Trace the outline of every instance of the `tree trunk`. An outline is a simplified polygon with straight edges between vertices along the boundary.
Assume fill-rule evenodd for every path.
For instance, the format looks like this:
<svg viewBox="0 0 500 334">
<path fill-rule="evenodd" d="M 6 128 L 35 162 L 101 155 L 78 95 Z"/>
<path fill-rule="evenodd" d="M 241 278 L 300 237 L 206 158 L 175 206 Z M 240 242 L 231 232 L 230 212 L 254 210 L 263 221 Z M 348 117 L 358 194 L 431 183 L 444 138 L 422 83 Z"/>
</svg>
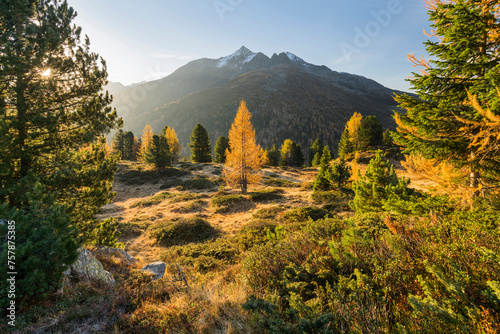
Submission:
<svg viewBox="0 0 500 334">
<path fill-rule="evenodd" d="M 470 173 L 470 186 L 472 189 L 472 197 L 473 199 L 477 197 L 479 193 L 478 187 L 479 185 L 479 180 L 480 176 L 479 172 L 475 170 L 473 166 L 471 166 Z M 473 153 L 472 151 L 470 155 L 471 161 L 474 159 L 475 155 L 474 151 Z"/>
<path fill-rule="evenodd" d="M 19 149 L 20 155 L 20 178 L 27 176 L 29 171 L 31 168 L 31 161 L 28 147 L 26 147 L 26 140 L 28 136 L 27 125 L 27 108 L 25 96 L 25 85 L 22 79 L 18 79 L 16 85 L 16 96 L 17 122 L 16 126 L 17 130 L 17 145 Z"/>
</svg>

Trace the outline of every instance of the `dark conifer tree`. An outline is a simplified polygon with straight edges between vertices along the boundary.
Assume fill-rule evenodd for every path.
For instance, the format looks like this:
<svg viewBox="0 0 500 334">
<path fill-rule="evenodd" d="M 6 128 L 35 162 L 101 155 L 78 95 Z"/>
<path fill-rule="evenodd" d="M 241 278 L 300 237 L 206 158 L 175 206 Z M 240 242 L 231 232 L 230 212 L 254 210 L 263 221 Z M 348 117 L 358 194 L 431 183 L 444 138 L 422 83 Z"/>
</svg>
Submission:
<svg viewBox="0 0 500 334">
<path fill-rule="evenodd" d="M 309 152 L 308 159 L 309 166 L 315 166 L 313 167 L 319 166 L 320 162 L 320 159 L 323 150 L 323 146 L 322 142 L 319 138 L 315 140 L 310 148 Z M 316 154 L 319 154 L 318 156 L 319 158 L 315 159 Z"/>
<path fill-rule="evenodd" d="M 189 146 L 192 154 L 191 159 L 193 162 L 202 163 L 211 162 L 212 158 L 211 147 L 208 133 L 204 127 L 200 124 L 197 124 L 193 130 L 190 138 L 190 142 Z"/>
<path fill-rule="evenodd" d="M 225 152 L 229 147 L 229 142 L 228 138 L 224 136 L 220 136 L 217 141 L 215 146 L 214 153 L 214 162 L 219 163 L 225 163 L 226 157 Z"/>
<path fill-rule="evenodd" d="M 304 166 L 305 160 L 304 155 L 301 148 L 299 144 L 297 144 L 294 142 L 292 146 L 292 156 L 293 166 L 302 167 Z"/>
<path fill-rule="evenodd" d="M 112 149 L 113 153 L 121 153 L 121 160 L 134 160 L 135 158 L 133 153 L 134 151 L 134 137 L 133 133 L 129 131 L 125 132 L 120 128 L 113 137 L 112 142 Z"/>
<path fill-rule="evenodd" d="M 124 150 L 124 133 L 122 129 L 119 129 L 112 138 L 111 145 L 112 152 L 115 154 L 121 154 L 121 159 L 125 159 L 123 154 Z"/>
<path fill-rule="evenodd" d="M 394 144 L 392 137 L 391 131 L 388 129 L 386 129 L 383 134 L 383 145 L 387 147 L 391 147 L 395 145 Z"/>
<path fill-rule="evenodd" d="M 85 239 L 89 238 L 97 223 L 95 216 L 103 205 L 112 199 L 112 180 L 116 167 L 116 157 L 106 158 L 103 136 L 119 124 L 116 113 L 109 105 L 112 98 L 101 90 L 107 82 L 106 64 L 96 54 L 91 52 L 89 38 L 81 39 L 81 29 L 71 23 L 77 13 L 64 2 L 52 0 L 40 1 L 9 1 L 0 5 L 0 26 L 2 30 L 0 37 L 0 87 L 7 109 L 2 109 L 0 126 L 1 140 L 8 143 L 4 162 L 7 172 L 0 179 L 0 196 L 2 200 L 16 206 L 22 206 L 21 194 L 12 192 L 12 188 L 31 172 L 51 192 L 58 193 L 58 202 L 66 204 L 72 208 L 72 222 L 78 225 Z"/>
<path fill-rule="evenodd" d="M 279 166 L 281 157 L 281 153 L 280 152 L 277 148 L 276 145 L 272 145 L 274 146 L 269 151 L 268 155 L 269 163 L 272 166 Z"/>
<path fill-rule="evenodd" d="M 404 112 L 396 113 L 396 120 L 398 124 L 398 131 L 393 134 L 394 141 L 405 148 L 406 153 L 414 153 L 439 162 L 447 161 L 457 167 L 464 167 L 470 169 L 470 185 L 476 189 L 480 179 L 485 180 L 492 174 L 500 175 L 500 168 L 498 146 L 493 150 L 494 154 L 477 154 L 483 142 L 476 146 L 470 136 L 466 135 L 466 129 L 473 122 L 487 120 L 470 102 L 469 94 L 477 98 L 477 105 L 485 107 L 491 101 L 498 101 L 497 90 L 500 85 L 500 60 L 498 53 L 500 42 L 500 29 L 498 17 L 498 1 L 431 1 L 431 9 L 429 13 L 433 33 L 438 39 L 424 43 L 432 60 L 428 61 L 411 57 L 412 62 L 423 69 L 418 73 L 414 73 L 409 81 L 413 90 L 417 93 L 418 97 L 404 94 L 396 98 Z M 471 132 L 481 132 L 481 125 Z M 494 112 L 498 117 L 498 107 Z"/>
<path fill-rule="evenodd" d="M 316 152 L 312 161 L 312 166 L 316 167 L 319 166 L 320 166 L 321 160 L 322 152 Z"/>
<path fill-rule="evenodd" d="M 326 191 L 332 189 L 332 170 L 330 165 L 331 159 L 331 154 L 328 145 L 324 145 L 320 163 L 320 169 L 317 175 L 313 185 L 313 192 L 320 191 Z"/>
<path fill-rule="evenodd" d="M 341 136 L 341 138 L 339 144 L 338 152 L 340 157 L 344 157 L 350 153 L 354 152 L 354 148 L 349 138 L 349 132 L 347 126 Z"/>
<path fill-rule="evenodd" d="M 351 208 L 357 212 L 370 212 L 383 211 L 383 205 L 390 195 L 395 195 L 403 199 L 409 199 L 409 191 L 407 187 L 409 180 L 398 178 L 394 170 L 394 166 L 385 160 L 383 151 L 379 150 L 374 158 L 370 160 L 368 167 L 364 176 L 362 177 L 358 169 L 359 180 L 354 183 L 353 188 L 355 192 L 355 198 L 350 203 Z"/>
<path fill-rule="evenodd" d="M 352 174 L 350 166 L 346 164 L 344 159 L 340 158 L 331 168 L 331 181 L 336 184 L 339 190 L 341 190 L 343 185 L 348 181 Z"/>
<path fill-rule="evenodd" d="M 360 148 L 365 149 L 371 146 L 377 146 L 383 144 L 383 130 L 382 126 L 380 122 L 376 116 L 368 116 L 362 120 L 359 130 L 359 134 Z"/>
<path fill-rule="evenodd" d="M 130 131 L 128 131 L 123 133 L 123 148 L 122 159 L 127 160 L 135 160 L 136 158 L 134 155 L 134 134 Z"/>
<path fill-rule="evenodd" d="M 171 162 L 171 154 L 167 139 L 164 135 L 153 135 L 152 140 L 150 144 L 147 148 L 145 153 L 144 162 L 155 165 L 158 168 L 162 168 L 168 166 L 170 166 Z"/>
<path fill-rule="evenodd" d="M 25 259 L 26 276 L 24 280 L 33 284 L 33 288 L 40 287 L 39 294 L 49 291 L 55 287 L 62 268 L 74 259 L 79 242 L 93 243 L 100 223 L 95 218 L 101 207 L 112 199 L 112 181 L 116 168 L 117 156 L 105 157 L 104 135 L 120 124 L 116 114 L 109 105 L 112 98 L 101 90 L 107 83 L 106 65 L 97 54 L 91 52 L 89 38 L 81 38 L 81 29 L 72 23 L 77 13 L 64 1 L 6 0 L 0 6 L 0 169 L 0 203 L 4 203 L 0 215 L 0 219 L 11 219 L 18 216 L 18 227 L 30 235 L 20 236 L 16 246 L 32 256 Z M 82 239 L 74 236 L 75 229 Z M 18 294 L 23 296 L 25 291 L 19 290 Z M 0 257 L 4 259 L 5 247 Z M 37 253 L 48 255 L 45 259 Z M 18 251 L 20 260 L 24 255 Z"/>
</svg>

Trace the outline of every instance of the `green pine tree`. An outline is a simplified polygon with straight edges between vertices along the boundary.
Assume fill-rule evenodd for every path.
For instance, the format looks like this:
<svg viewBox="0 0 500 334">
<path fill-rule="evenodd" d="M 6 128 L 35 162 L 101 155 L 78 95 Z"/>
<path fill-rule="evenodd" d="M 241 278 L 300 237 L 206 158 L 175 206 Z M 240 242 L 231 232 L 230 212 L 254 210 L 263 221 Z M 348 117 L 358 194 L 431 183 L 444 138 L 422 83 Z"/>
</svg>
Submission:
<svg viewBox="0 0 500 334">
<path fill-rule="evenodd" d="M 190 142 L 189 146 L 191 149 L 192 154 L 191 158 L 192 162 L 201 163 L 211 162 L 212 158 L 211 147 L 208 133 L 204 127 L 200 124 L 197 124 L 193 130 L 190 138 Z"/>
<path fill-rule="evenodd" d="M 268 157 L 270 166 L 279 166 L 280 162 L 281 154 L 279 150 L 277 148 L 274 144 L 270 151 L 269 149 Z"/>
<path fill-rule="evenodd" d="M 371 146 L 378 146 L 383 144 L 383 130 L 382 126 L 380 122 L 376 116 L 368 116 L 362 120 L 359 130 L 359 134 L 360 148 L 365 149 Z"/>
<path fill-rule="evenodd" d="M 123 133 L 123 144 L 122 159 L 127 160 L 135 160 L 136 158 L 134 152 L 134 134 L 130 131 L 128 131 Z"/>
<path fill-rule="evenodd" d="M 229 142 L 228 138 L 224 136 L 220 136 L 217 141 L 215 146 L 214 153 L 214 162 L 219 163 L 225 163 L 226 158 L 225 153 L 226 149 L 229 149 Z"/>
<path fill-rule="evenodd" d="M 309 166 L 311 166 L 315 167 L 319 166 L 320 161 L 319 161 L 323 150 L 323 146 L 322 142 L 319 138 L 315 140 L 310 148 L 308 158 L 308 162 Z M 319 159 L 315 160 L 315 157 L 318 152 L 319 154 Z"/>
<path fill-rule="evenodd" d="M 383 134 L 383 145 L 387 147 L 393 147 L 394 145 L 393 139 L 392 138 L 392 134 L 390 130 L 388 129 L 386 129 Z"/>
<path fill-rule="evenodd" d="M 121 159 L 124 159 L 124 153 L 123 155 L 124 149 L 124 133 L 122 129 L 119 129 L 112 138 L 111 145 L 112 152 L 115 154 L 120 154 Z"/>
<path fill-rule="evenodd" d="M 305 161 L 304 155 L 301 148 L 299 144 L 296 144 L 295 141 L 292 145 L 292 156 L 293 166 L 301 167 L 304 165 Z"/>
<path fill-rule="evenodd" d="M 322 151 L 320 152 L 316 152 L 312 161 L 311 165 L 315 167 L 320 166 L 321 161 Z"/>
<path fill-rule="evenodd" d="M 385 160 L 383 151 L 379 150 L 374 158 L 370 160 L 368 167 L 363 177 L 358 170 L 359 180 L 354 183 L 353 188 L 355 195 L 354 199 L 349 203 L 352 209 L 357 212 L 374 212 L 383 211 L 382 207 L 384 203 L 391 195 L 398 196 L 402 199 L 409 199 L 409 191 L 407 187 L 409 180 L 398 178 L 394 170 L 394 166 Z"/>
<path fill-rule="evenodd" d="M 171 165 L 171 154 L 167 139 L 164 135 L 158 135 L 154 134 L 152 140 L 145 153 L 144 160 L 145 162 L 153 165 L 158 168 L 162 168 Z"/>
<path fill-rule="evenodd" d="M 81 29 L 72 23 L 77 13 L 64 2 L 54 0 L 38 1 L 30 0 L 22 1 L 6 0 L 0 6 L 0 100 L 0 143 L 1 155 L 0 202 L 8 203 L 11 208 L 21 210 L 27 206 L 25 190 L 17 187 L 31 172 L 50 194 L 57 194 L 57 203 L 70 208 L 71 224 L 77 226 L 84 241 L 90 243 L 95 230 L 99 224 L 95 217 L 103 205 L 112 199 L 112 183 L 117 161 L 117 156 L 106 158 L 103 136 L 121 124 L 115 112 L 110 106 L 112 96 L 102 91 L 107 82 L 107 72 L 105 62 L 96 54 L 91 52 L 89 39 L 81 37 Z"/>
<path fill-rule="evenodd" d="M 344 157 L 350 153 L 354 152 L 354 148 L 349 138 L 349 132 L 347 126 L 341 136 L 341 138 L 339 144 L 338 152 L 340 157 Z"/>
<path fill-rule="evenodd" d="M 15 284 L 17 300 L 26 302 L 34 298 L 42 298 L 57 289 L 61 278 L 62 274 L 77 257 L 77 250 L 80 244 L 79 232 L 72 223 L 71 209 L 66 206 L 57 203 L 57 196 L 50 193 L 47 187 L 43 186 L 30 171 L 12 190 L 17 192 L 23 205 L 15 207 L 7 203 L 0 203 L 0 233 L 5 239 L 0 250 L 0 261 L 6 268 L 0 272 L 0 305 L 4 310 L 9 302 L 8 295 L 7 272 L 12 271 L 17 272 Z M 14 269 L 7 270 L 8 260 L 11 254 L 15 254 Z M 15 248 L 9 248 L 8 239 Z"/>
<path fill-rule="evenodd" d="M 313 192 L 330 190 L 333 188 L 332 179 L 332 170 L 330 165 L 331 159 L 331 154 L 328 145 L 324 145 L 320 163 L 320 169 L 317 175 L 313 185 Z"/>
<path fill-rule="evenodd" d="M 135 158 L 133 153 L 134 137 L 133 133 L 129 131 L 125 132 L 120 128 L 113 137 L 112 142 L 112 149 L 113 153 L 121 155 L 121 160 L 134 160 Z"/>
<path fill-rule="evenodd" d="M 411 57 L 413 64 L 422 66 L 422 72 L 414 74 L 409 81 L 413 90 L 417 93 L 418 97 L 404 94 L 396 98 L 404 112 L 395 113 L 399 131 L 393 134 L 394 141 L 405 148 L 404 152 L 420 154 L 429 159 L 451 163 L 457 167 L 467 168 L 470 172 L 470 185 L 476 189 L 480 180 L 486 180 L 490 174 L 500 175 L 500 162 L 497 148 L 492 147 L 488 154 L 478 154 L 471 142 L 470 137 L 465 135 L 464 126 L 470 121 L 477 121 L 485 118 L 469 102 L 469 94 L 475 96 L 479 105 L 486 106 L 489 101 L 497 100 L 497 87 L 500 87 L 500 59 L 497 54 L 500 43 L 500 28 L 498 24 L 498 3 L 494 1 L 455 1 L 443 3 L 436 2 L 428 13 L 432 22 L 431 26 L 439 40 L 425 42 L 426 50 L 432 59 L 428 62 Z"/>
<path fill-rule="evenodd" d="M 343 188 L 341 187 L 348 181 L 352 174 L 351 167 L 345 163 L 345 159 L 341 158 L 331 167 L 331 182 L 336 183 L 339 190 Z"/>
</svg>

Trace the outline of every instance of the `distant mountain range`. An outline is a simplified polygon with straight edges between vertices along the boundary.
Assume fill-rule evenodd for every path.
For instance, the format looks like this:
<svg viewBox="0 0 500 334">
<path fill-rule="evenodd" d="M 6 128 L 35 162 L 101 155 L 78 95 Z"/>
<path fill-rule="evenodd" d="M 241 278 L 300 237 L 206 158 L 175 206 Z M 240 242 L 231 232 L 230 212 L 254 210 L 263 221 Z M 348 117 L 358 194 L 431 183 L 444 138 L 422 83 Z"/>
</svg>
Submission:
<svg viewBox="0 0 500 334">
<path fill-rule="evenodd" d="M 252 121 L 257 133 L 258 142 L 264 147 L 275 144 L 279 147 L 287 137 L 299 143 L 305 152 L 317 137 L 335 149 L 347 121 L 356 110 L 364 116 L 376 115 L 384 127 L 395 127 L 392 115 L 397 106 L 393 96 L 402 92 L 389 89 L 374 81 L 361 76 L 333 71 L 327 67 L 310 64 L 293 54 L 288 52 L 267 56 L 262 53 L 255 53 L 243 46 L 231 55 L 217 59 L 200 59 L 192 61 L 163 79 L 124 87 L 121 83 L 110 83 L 106 88 L 114 97 L 113 104 L 124 121 L 124 129 L 131 131 L 140 138 L 145 125 L 150 124 L 157 133 L 166 126 L 174 127 L 183 146 L 187 145 L 192 129 L 200 122 L 208 131 L 213 146 L 219 136 L 227 136 L 241 99 L 245 100 L 253 117 Z"/>
</svg>

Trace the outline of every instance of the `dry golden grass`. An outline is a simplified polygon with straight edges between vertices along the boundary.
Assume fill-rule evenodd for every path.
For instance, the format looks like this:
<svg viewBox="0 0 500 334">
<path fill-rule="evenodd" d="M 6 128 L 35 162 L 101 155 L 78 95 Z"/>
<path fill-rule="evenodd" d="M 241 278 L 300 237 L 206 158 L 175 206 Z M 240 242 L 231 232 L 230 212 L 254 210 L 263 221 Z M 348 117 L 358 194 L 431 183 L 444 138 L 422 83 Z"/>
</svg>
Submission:
<svg viewBox="0 0 500 334">
<path fill-rule="evenodd" d="M 114 202 L 104 207 L 97 219 L 105 219 L 111 216 L 117 217 L 122 224 L 130 223 L 141 224 L 148 226 L 159 221 L 168 220 L 178 217 L 191 217 L 195 215 L 200 215 L 224 234 L 233 235 L 244 225 L 253 220 L 253 213 L 260 209 L 290 202 L 295 206 L 308 206 L 313 205 L 309 191 L 304 187 L 283 187 L 283 199 L 272 203 L 253 203 L 247 207 L 236 207 L 226 213 L 216 213 L 216 209 L 207 204 L 198 209 L 192 210 L 185 209 L 192 201 L 186 201 L 176 202 L 168 198 L 159 203 L 148 206 L 133 206 L 140 200 L 145 200 L 162 192 L 166 191 L 173 196 L 180 196 L 190 191 L 180 191 L 175 189 L 161 190 L 159 184 L 129 185 L 116 177 L 112 189 L 117 193 Z M 145 262 L 158 260 L 165 248 L 157 245 L 144 231 L 141 235 L 122 238 L 118 241 L 125 243 L 125 250 L 135 257 Z M 291 168 L 284 170 L 277 168 L 266 168 L 262 170 L 264 176 L 274 176 L 289 181 L 306 185 L 313 181 L 316 174 L 316 169 L 297 169 Z M 201 164 L 199 168 L 191 171 L 191 177 L 203 177 L 214 178 L 219 176 L 222 165 L 216 164 Z M 149 170 L 147 166 L 140 163 L 130 162 L 120 162 L 121 168 L 145 170 Z M 249 192 L 256 191 L 269 188 L 261 184 L 249 186 Z M 203 190 L 195 193 L 213 196 L 216 192 Z M 225 191 L 232 193 L 239 193 L 238 190 L 225 187 Z M 182 179 L 190 178 L 187 176 Z"/>
<path fill-rule="evenodd" d="M 263 176 L 273 177 L 301 184 L 301 187 L 280 187 L 284 191 L 283 198 L 271 203 L 242 203 L 241 208 L 237 205 L 226 213 L 217 213 L 216 208 L 210 207 L 208 198 L 207 203 L 196 206 L 192 204 L 194 200 L 190 200 L 177 202 L 168 198 L 154 205 L 133 207 L 134 203 L 166 191 L 173 196 L 187 195 L 191 191 L 180 191 L 174 188 L 162 191 L 159 184 L 128 185 L 116 177 L 112 190 L 117 194 L 113 203 L 105 206 L 99 219 L 103 219 L 113 216 L 118 218 L 121 223 L 138 223 L 147 226 L 160 221 L 181 217 L 189 218 L 199 214 L 223 234 L 228 235 L 235 234 L 241 227 L 254 219 L 253 214 L 258 210 L 281 204 L 297 207 L 314 205 L 311 196 L 312 191 L 307 187 L 313 182 L 317 172 L 317 168 L 308 168 L 304 169 L 292 168 L 283 169 L 266 167 L 262 170 Z M 121 238 L 126 250 L 132 255 L 145 261 L 156 261 L 165 248 L 157 245 L 144 231 L 141 235 Z M 410 174 L 402 167 L 400 162 L 391 159 L 398 176 L 412 179 L 410 186 L 418 190 L 427 190 L 433 187 L 433 183 Z M 219 164 L 199 164 L 189 172 L 192 174 L 181 178 L 205 177 L 212 178 L 218 177 L 223 166 Z M 147 166 L 140 163 L 130 162 L 121 162 L 121 168 L 144 170 L 149 170 Z M 256 185 L 250 185 L 249 192 L 270 188 L 261 183 Z M 190 193 L 205 194 L 211 197 L 215 195 L 215 189 L 193 192 Z M 358 163 L 356 167 L 364 175 L 368 164 Z M 238 190 L 225 187 L 225 191 L 230 193 L 239 194 Z M 191 204 L 194 209 L 189 209 Z"/>
</svg>

